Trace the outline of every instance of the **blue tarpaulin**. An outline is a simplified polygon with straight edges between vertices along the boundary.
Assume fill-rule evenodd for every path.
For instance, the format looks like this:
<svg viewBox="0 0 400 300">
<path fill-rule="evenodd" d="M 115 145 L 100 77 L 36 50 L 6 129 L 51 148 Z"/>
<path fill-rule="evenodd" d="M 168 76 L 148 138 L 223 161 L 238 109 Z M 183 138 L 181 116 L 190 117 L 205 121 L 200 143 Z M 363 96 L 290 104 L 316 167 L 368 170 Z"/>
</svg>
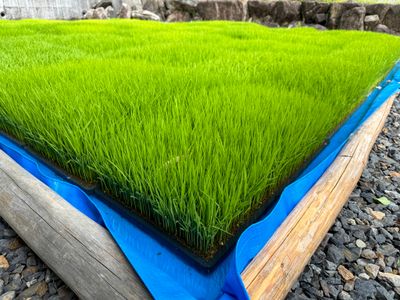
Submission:
<svg viewBox="0 0 400 300">
<path fill-rule="evenodd" d="M 374 89 L 359 108 L 355 111 L 330 139 L 328 144 L 308 166 L 297 179 L 285 188 L 275 206 L 258 222 L 248 227 L 241 235 L 235 247 L 227 257 L 212 271 L 205 272 L 181 257 L 172 247 L 160 240 L 121 209 L 106 202 L 90 193 L 86 193 L 77 186 L 69 182 L 61 175 L 51 169 L 22 147 L 5 136 L 0 134 L 0 148 L 32 174 L 59 194 L 76 208 L 93 220 L 107 228 L 154 298 L 161 299 L 249 299 L 241 278 L 240 274 L 251 260 L 261 249 L 297 204 L 316 182 L 331 164 L 351 136 L 364 121 L 383 103 L 393 94 L 399 90 L 400 72 L 400 64 L 396 64 L 380 86 Z"/>
</svg>

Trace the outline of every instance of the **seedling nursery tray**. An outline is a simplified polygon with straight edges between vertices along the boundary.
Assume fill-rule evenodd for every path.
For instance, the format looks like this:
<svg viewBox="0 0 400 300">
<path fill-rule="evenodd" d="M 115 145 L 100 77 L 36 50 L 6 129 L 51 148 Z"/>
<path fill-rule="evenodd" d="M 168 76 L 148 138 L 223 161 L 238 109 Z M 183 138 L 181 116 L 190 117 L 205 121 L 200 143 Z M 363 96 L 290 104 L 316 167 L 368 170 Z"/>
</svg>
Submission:
<svg viewBox="0 0 400 300">
<path fill-rule="evenodd" d="M 101 188 L 98 183 L 94 182 L 89 183 L 67 172 L 56 163 L 44 157 L 27 144 L 21 142 L 9 133 L 0 130 L 0 132 L 11 140 L 20 147 L 24 149 L 54 172 L 65 180 L 79 187 L 88 194 L 94 194 L 106 204 L 121 213 L 132 222 L 151 235 L 182 257 L 184 260 L 205 272 L 211 271 L 224 258 L 228 255 L 236 243 L 242 232 L 250 225 L 256 222 L 272 208 L 279 198 L 284 188 L 295 180 L 305 169 L 314 158 L 328 145 L 331 138 L 335 133 L 362 104 L 362 100 L 346 117 L 342 119 L 336 127 L 327 137 L 319 147 L 304 161 L 299 166 L 295 172 L 285 180 L 280 183 L 275 190 L 266 194 L 263 199 L 257 207 L 253 207 L 251 211 L 242 218 L 243 222 L 237 226 L 231 231 L 232 235 L 222 243 L 215 245 L 209 253 L 203 253 L 187 245 L 185 241 L 177 237 L 166 232 L 149 218 L 133 208 L 122 205 L 122 201 L 119 201 L 109 193 Z M 365 112 L 369 109 L 366 106 Z M 364 116 L 363 112 L 360 117 Z"/>
<path fill-rule="evenodd" d="M 235 233 L 225 242 L 217 248 L 210 254 L 201 253 L 190 247 L 182 240 L 165 232 L 150 219 L 139 212 L 123 205 L 108 193 L 100 188 L 97 183 L 88 183 L 76 176 L 70 174 L 54 162 L 45 158 L 25 143 L 22 143 L 8 133 L 1 131 L 1 133 L 38 160 L 66 181 L 79 187 L 88 194 L 94 194 L 105 203 L 139 226 L 144 231 L 150 234 L 179 255 L 189 263 L 198 268 L 204 272 L 208 272 L 218 265 L 219 262 L 228 255 L 236 243 L 241 234 L 248 226 L 257 221 L 271 209 L 279 198 L 284 188 L 298 177 L 308 165 L 324 148 L 329 143 L 329 139 L 335 133 L 332 133 L 308 159 L 304 161 L 295 173 L 288 179 L 281 183 L 275 191 L 268 193 L 260 205 L 252 210 L 250 215 L 240 226 L 236 227 Z"/>
</svg>

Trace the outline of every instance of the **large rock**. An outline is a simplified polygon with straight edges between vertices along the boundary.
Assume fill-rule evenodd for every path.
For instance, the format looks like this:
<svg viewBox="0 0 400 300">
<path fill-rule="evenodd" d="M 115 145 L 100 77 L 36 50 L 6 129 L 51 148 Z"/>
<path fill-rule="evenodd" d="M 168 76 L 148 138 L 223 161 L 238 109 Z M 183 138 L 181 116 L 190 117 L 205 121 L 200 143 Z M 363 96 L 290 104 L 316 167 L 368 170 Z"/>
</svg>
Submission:
<svg viewBox="0 0 400 300">
<path fill-rule="evenodd" d="M 341 29 L 352 30 L 364 30 L 364 20 L 366 12 L 366 11 L 365 7 L 359 6 L 361 7 L 355 7 L 351 9 L 344 11 L 341 17 L 340 18 L 339 28 Z"/>
<path fill-rule="evenodd" d="M 249 0 L 247 3 L 248 15 L 250 18 L 257 19 L 262 19 L 268 16 L 272 16 L 273 12 L 273 9 L 276 3 L 275 1 L 273 2 L 269 2 L 257 0 Z"/>
<path fill-rule="evenodd" d="M 189 21 L 193 19 L 198 19 L 197 8 L 197 3 L 199 3 L 195 0 L 173 0 L 165 3 L 169 4 L 168 5 L 169 12 L 167 17 L 167 21 L 170 22 L 184 22 Z"/>
<path fill-rule="evenodd" d="M 142 8 L 140 8 L 144 11 L 149 11 L 156 14 L 156 15 L 161 16 L 161 17 L 163 20 L 166 14 L 166 7 L 163 0 L 142 0 Z"/>
<path fill-rule="evenodd" d="M 364 20 L 364 24 L 365 30 L 369 30 L 370 31 L 374 30 L 374 28 L 378 25 L 380 20 L 378 15 L 367 15 Z"/>
<path fill-rule="evenodd" d="M 200 17 L 204 20 L 232 20 L 239 21 L 244 20 L 245 16 L 244 6 L 242 2 L 238 0 L 201 0 L 197 5 L 197 10 Z"/>
<path fill-rule="evenodd" d="M 132 11 L 131 18 L 135 19 L 146 20 L 159 21 L 161 20 L 160 16 L 159 16 L 152 12 L 145 10 L 141 11 L 139 10 L 135 10 L 137 11 Z"/>
<path fill-rule="evenodd" d="M 286 25 L 292 22 L 301 20 L 301 2 L 297 1 L 288 1 L 282 0 L 284 1 L 277 1 L 274 6 L 273 11 L 273 18 L 275 22 L 281 25 Z"/>
<path fill-rule="evenodd" d="M 120 18 L 131 18 L 132 10 L 130 6 L 126 3 L 122 3 L 121 7 L 118 13 L 117 12 L 117 17 Z"/>
<path fill-rule="evenodd" d="M 386 13 L 382 21 L 382 24 L 386 25 L 388 28 L 397 32 L 400 32 L 400 5 L 394 5 L 390 7 Z"/>
<path fill-rule="evenodd" d="M 195 14 L 197 7 L 198 1 L 194 0 L 171 0 L 169 4 L 172 11 L 184 12 L 188 12 L 190 14 Z"/>
<path fill-rule="evenodd" d="M 375 32 L 383 33 L 387 33 L 389 34 L 393 33 L 387 26 L 382 24 L 378 24 L 374 29 Z"/>
<path fill-rule="evenodd" d="M 143 10 L 143 5 L 141 0 L 124 0 L 124 4 L 125 3 L 133 10 Z M 120 5 L 118 8 L 120 9 Z"/>
<path fill-rule="evenodd" d="M 183 11 L 175 11 L 168 15 L 166 22 L 187 22 L 191 20 L 192 18 L 190 14 L 190 13 Z"/>
<path fill-rule="evenodd" d="M 358 4 L 354 3 L 332 3 L 330 7 L 329 13 L 328 16 L 327 27 L 330 29 L 337 29 L 339 26 L 341 17 L 344 11 L 360 6 Z"/>
<path fill-rule="evenodd" d="M 310 2 L 306 1 L 308 2 L 303 2 L 301 8 L 302 15 L 306 24 L 325 24 L 327 19 L 327 15 L 331 4 L 322 2 L 316 2 L 314 1 Z"/>
<path fill-rule="evenodd" d="M 99 7 L 95 9 L 94 14 L 94 19 L 107 19 L 108 17 L 108 11 L 106 11 L 106 9 L 102 7 Z"/>
<path fill-rule="evenodd" d="M 113 5 L 111 0 L 100 0 L 100 1 L 96 3 L 93 7 L 94 8 L 96 8 L 103 7 L 104 9 L 108 7 L 108 6 L 112 6 Z"/>
<path fill-rule="evenodd" d="M 289 1 L 285 0 L 268 2 L 255 0 L 250 0 L 248 3 L 248 14 L 250 18 L 264 24 L 269 24 L 275 23 L 281 25 L 287 25 L 293 22 L 301 21 L 301 2 L 297 1 Z"/>
<path fill-rule="evenodd" d="M 364 7 L 366 7 L 366 14 L 369 15 L 378 15 L 381 21 L 384 18 L 387 12 L 392 5 L 380 3 L 378 4 L 368 4 Z"/>
</svg>

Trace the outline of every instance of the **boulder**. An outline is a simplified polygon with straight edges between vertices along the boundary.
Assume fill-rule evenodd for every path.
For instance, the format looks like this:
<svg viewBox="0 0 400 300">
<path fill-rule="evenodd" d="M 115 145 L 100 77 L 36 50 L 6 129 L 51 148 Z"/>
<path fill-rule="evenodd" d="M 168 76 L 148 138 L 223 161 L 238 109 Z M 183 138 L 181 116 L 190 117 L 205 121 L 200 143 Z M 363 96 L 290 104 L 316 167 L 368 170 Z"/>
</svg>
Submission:
<svg viewBox="0 0 400 300">
<path fill-rule="evenodd" d="M 276 3 L 275 1 L 273 2 L 269 2 L 257 0 L 249 0 L 247 3 L 248 15 L 250 18 L 255 19 L 262 19 L 268 16 L 272 16 L 273 12 L 273 9 Z"/>
<path fill-rule="evenodd" d="M 393 33 L 387 26 L 382 24 L 378 24 L 374 29 L 375 32 L 383 33 L 387 33 L 389 34 Z"/>
<path fill-rule="evenodd" d="M 90 9 L 84 13 L 83 18 L 84 19 L 93 19 L 95 9 Z"/>
<path fill-rule="evenodd" d="M 168 16 L 166 21 L 169 22 L 187 22 L 191 20 L 192 19 L 190 13 L 189 13 L 185 11 L 174 11 Z"/>
<path fill-rule="evenodd" d="M 281 1 L 277 1 L 274 6 L 273 9 L 272 15 L 275 22 L 281 25 L 286 25 L 295 21 L 300 21 L 301 19 L 301 2 L 297 1 L 288 1 L 285 0 Z"/>
<path fill-rule="evenodd" d="M 390 29 L 397 32 L 400 32 L 400 5 L 394 5 L 390 7 L 386 13 L 382 21 L 382 24 L 387 26 Z"/>
<path fill-rule="evenodd" d="M 159 21 L 162 19 L 158 15 L 152 12 L 145 10 L 134 10 L 133 12 L 132 10 L 131 18 L 135 19 L 146 20 Z"/>
<path fill-rule="evenodd" d="M 245 13 L 242 1 L 237 0 L 201 0 L 197 5 L 197 10 L 200 17 L 204 20 L 229 20 L 240 21 L 245 19 Z"/>
<path fill-rule="evenodd" d="M 163 0 L 142 0 L 142 10 L 151 12 L 164 19 L 164 18 L 166 14 L 166 7 Z M 138 9 L 139 11 L 141 10 L 139 9 Z"/>
<path fill-rule="evenodd" d="M 345 2 L 347 3 L 333 3 L 331 4 L 328 16 L 327 27 L 330 29 L 337 29 L 339 26 L 341 17 L 344 11 L 349 10 L 353 8 L 358 7 L 359 5 L 355 3 L 349 3 Z"/>
<path fill-rule="evenodd" d="M 344 11 L 340 18 L 339 28 L 341 29 L 352 30 L 364 30 L 364 20 L 366 11 L 365 7 L 361 6 L 359 7 L 355 7 L 351 9 Z"/>
<path fill-rule="evenodd" d="M 317 24 L 326 24 L 327 18 L 327 14 L 321 13 L 320 14 L 316 14 L 315 16 L 314 23 Z"/>
<path fill-rule="evenodd" d="M 125 3 L 133 10 L 143 10 L 143 5 L 141 0 L 124 0 L 124 4 Z M 120 9 L 120 7 L 117 8 Z"/>
<path fill-rule="evenodd" d="M 303 17 L 306 24 L 325 24 L 327 19 L 327 15 L 329 11 L 330 7 L 331 4 L 322 2 L 317 2 L 314 1 L 310 2 L 303 2 L 301 8 L 301 12 Z"/>
<path fill-rule="evenodd" d="M 94 10 L 92 19 L 107 19 L 107 13 L 105 9 L 103 8 L 105 7 L 99 7 Z"/>
<path fill-rule="evenodd" d="M 121 7 L 118 13 L 117 12 L 117 17 L 120 18 L 131 18 L 132 10 L 130 6 L 126 3 L 122 3 Z"/>
<path fill-rule="evenodd" d="M 109 7 L 105 8 L 105 11 L 107 18 L 111 18 L 114 17 L 114 8 L 111 6 L 107 6 Z"/>
<path fill-rule="evenodd" d="M 324 26 L 319 24 L 306 24 L 305 27 L 313 28 L 319 30 L 323 31 L 328 29 Z"/>
<path fill-rule="evenodd" d="M 103 7 L 104 9 L 108 7 L 113 5 L 111 0 L 100 0 L 100 1 L 96 3 L 93 7 L 93 8 L 97 9 L 95 8 Z"/>
<path fill-rule="evenodd" d="M 279 24 L 275 23 L 273 20 L 272 16 L 268 15 L 262 18 L 259 18 L 255 17 L 248 19 L 251 20 L 253 22 L 269 27 L 275 28 L 280 27 Z"/>
<path fill-rule="evenodd" d="M 378 3 L 380 4 L 368 4 L 364 7 L 366 7 L 366 14 L 369 15 L 378 15 L 381 21 L 384 18 L 387 12 L 392 5 L 388 4 Z"/>
<path fill-rule="evenodd" d="M 176 11 L 182 12 L 195 13 L 196 11 L 197 3 L 199 3 L 195 0 L 173 0 L 169 3 L 171 10 Z"/>
<path fill-rule="evenodd" d="M 301 21 L 301 2 L 297 1 L 290 1 L 284 0 L 267 2 L 263 1 L 253 0 L 248 1 L 248 14 L 251 19 L 256 20 L 264 24 L 269 23 L 275 23 L 281 25 L 287 25 L 293 22 Z"/>
<path fill-rule="evenodd" d="M 378 25 L 380 20 L 378 15 L 366 15 L 364 19 L 364 24 L 365 30 L 367 30 L 371 31 Z"/>
<path fill-rule="evenodd" d="M 169 2 L 168 1 L 168 5 L 169 13 L 167 17 L 167 21 L 170 22 L 174 22 L 189 21 L 193 19 L 197 19 L 198 18 L 197 9 L 197 3 L 199 3 L 195 0 L 173 0 Z"/>
</svg>

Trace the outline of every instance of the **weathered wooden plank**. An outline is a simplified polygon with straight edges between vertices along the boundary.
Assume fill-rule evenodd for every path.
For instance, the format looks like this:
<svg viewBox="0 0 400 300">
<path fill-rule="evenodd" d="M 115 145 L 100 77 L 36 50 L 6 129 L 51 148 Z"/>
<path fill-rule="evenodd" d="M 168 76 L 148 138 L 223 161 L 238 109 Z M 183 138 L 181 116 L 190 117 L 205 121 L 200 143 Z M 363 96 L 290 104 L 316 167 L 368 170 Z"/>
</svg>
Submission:
<svg viewBox="0 0 400 300">
<path fill-rule="evenodd" d="M 0 150 L 0 214 L 4 219 L 39 257 L 82 299 L 145 299 L 151 297 L 139 278 L 133 270 L 106 229 L 91 220 L 74 208 L 66 201 L 26 171 Z"/>
<path fill-rule="evenodd" d="M 369 154 L 375 141 L 383 126 L 392 105 L 395 96 L 393 96 L 377 111 L 366 121 L 341 152 L 339 156 L 311 190 L 296 207 L 270 240 L 242 273 L 242 277 L 251 299 L 284 299 L 331 226 L 357 183 L 367 162 Z"/>
</svg>

